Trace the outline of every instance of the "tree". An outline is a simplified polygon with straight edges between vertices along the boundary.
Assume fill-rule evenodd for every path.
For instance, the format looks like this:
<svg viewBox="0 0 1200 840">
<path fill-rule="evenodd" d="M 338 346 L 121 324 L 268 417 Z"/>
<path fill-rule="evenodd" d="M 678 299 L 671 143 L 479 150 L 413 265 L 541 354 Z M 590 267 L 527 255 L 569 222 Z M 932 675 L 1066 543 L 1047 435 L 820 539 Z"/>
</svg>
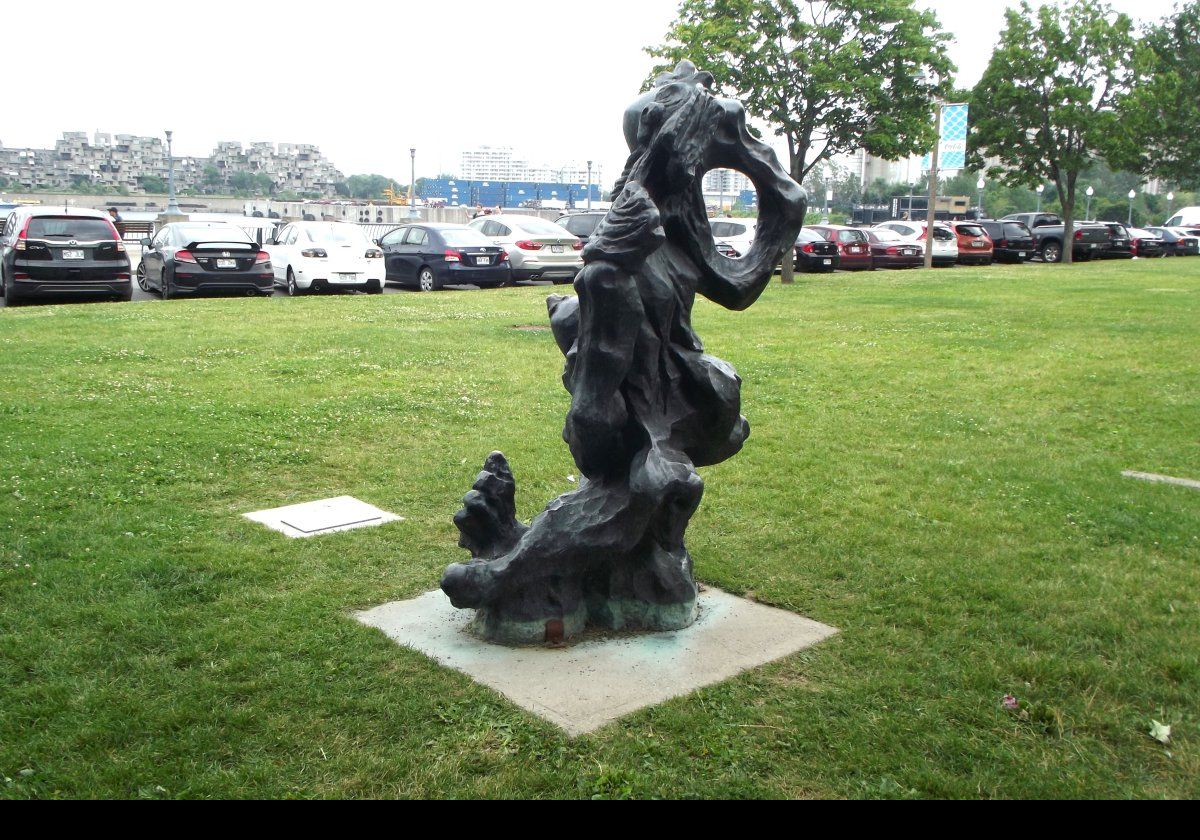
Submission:
<svg viewBox="0 0 1200 840">
<path fill-rule="evenodd" d="M 884 159 L 896 159 L 930 148 L 933 142 L 932 99 L 945 91 L 953 66 L 946 54 L 947 35 L 941 32 L 934 13 L 915 9 L 912 0 L 684 0 L 663 44 L 647 51 L 662 61 L 657 70 L 668 69 L 685 58 L 711 73 L 719 87 L 742 101 L 749 116 L 763 120 L 787 142 L 790 175 L 801 183 L 822 160 L 859 148 Z"/>
<path fill-rule="evenodd" d="M 1150 26 L 1144 34 L 1139 77 L 1133 88 L 1118 104 L 1118 129 L 1108 156 L 1113 165 L 1187 187 L 1200 187 L 1200 92 L 1196 89 L 1200 75 L 1200 0 L 1194 0 L 1159 24 Z"/>
<path fill-rule="evenodd" d="M 223 186 L 224 180 L 221 172 L 219 168 L 210 164 L 205 166 L 203 172 L 203 183 L 207 191 L 211 192 Z"/>
<path fill-rule="evenodd" d="M 1078 177 L 1111 140 L 1115 123 L 1114 104 L 1132 84 L 1137 46 L 1131 19 L 1096 0 L 1077 0 L 1065 6 L 1045 5 L 1035 11 L 1023 0 L 1019 10 L 1006 10 L 1006 26 L 984 74 L 972 94 L 973 129 L 969 141 L 968 166 L 979 171 L 989 157 L 1000 162 L 987 169 L 988 175 L 1012 186 L 1032 186 L 1049 181 L 1055 185 L 1066 225 L 1065 238 L 1069 243 L 1073 234 Z M 1072 248 L 1064 247 L 1063 261 L 1071 262 Z"/>
<path fill-rule="evenodd" d="M 167 185 L 165 180 L 159 176 L 149 175 L 144 175 L 137 178 L 138 184 L 144 192 L 154 194 L 164 194 L 167 190 Z"/>
<path fill-rule="evenodd" d="M 352 197 L 362 199 L 382 199 L 384 190 L 392 186 L 392 179 L 376 174 L 368 175 L 352 175 L 346 180 Z"/>
</svg>

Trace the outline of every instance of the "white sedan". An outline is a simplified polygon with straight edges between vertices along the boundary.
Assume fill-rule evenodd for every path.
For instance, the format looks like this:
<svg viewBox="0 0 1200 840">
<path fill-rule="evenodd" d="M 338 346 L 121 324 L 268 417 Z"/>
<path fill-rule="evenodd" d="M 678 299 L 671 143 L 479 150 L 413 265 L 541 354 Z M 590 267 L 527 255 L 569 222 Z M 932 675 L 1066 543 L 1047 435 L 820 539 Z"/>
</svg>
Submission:
<svg viewBox="0 0 1200 840">
<path fill-rule="evenodd" d="M 497 214 L 478 218 L 470 222 L 470 227 L 479 231 L 495 245 L 503 247 L 508 253 L 514 280 L 548 279 L 558 283 L 571 282 L 582 267 L 582 241 L 563 227 L 538 217 L 512 214 Z"/>
<path fill-rule="evenodd" d="M 359 226 L 342 222 L 293 222 L 282 228 L 264 248 L 270 254 L 276 285 L 284 286 L 292 296 L 319 291 L 352 290 L 380 294 L 384 284 L 384 267 L 383 252 L 370 240 Z"/>
<path fill-rule="evenodd" d="M 933 265 L 939 267 L 951 266 L 957 263 L 959 255 L 958 239 L 953 230 L 945 224 L 939 222 L 934 225 L 933 250 Z M 925 249 L 926 221 L 915 221 L 899 220 L 881 223 L 875 227 L 896 232 L 906 239 L 920 246 L 922 253 Z"/>
</svg>

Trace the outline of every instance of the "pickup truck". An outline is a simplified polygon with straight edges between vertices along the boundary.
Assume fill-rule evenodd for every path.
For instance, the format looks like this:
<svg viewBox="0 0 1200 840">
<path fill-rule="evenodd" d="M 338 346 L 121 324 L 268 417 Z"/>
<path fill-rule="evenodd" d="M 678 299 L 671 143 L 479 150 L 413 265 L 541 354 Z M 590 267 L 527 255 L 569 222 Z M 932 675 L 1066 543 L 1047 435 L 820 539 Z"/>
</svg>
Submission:
<svg viewBox="0 0 1200 840">
<path fill-rule="evenodd" d="M 1006 220 L 1020 221 L 1030 228 L 1035 242 L 1035 249 L 1044 262 L 1061 262 L 1063 250 L 1064 222 L 1058 215 L 1047 213 L 1013 213 L 1002 218 Z M 1072 257 L 1076 261 L 1084 261 L 1101 255 L 1109 245 L 1109 233 L 1107 228 L 1102 225 L 1083 223 L 1076 223 L 1073 235 Z"/>
</svg>

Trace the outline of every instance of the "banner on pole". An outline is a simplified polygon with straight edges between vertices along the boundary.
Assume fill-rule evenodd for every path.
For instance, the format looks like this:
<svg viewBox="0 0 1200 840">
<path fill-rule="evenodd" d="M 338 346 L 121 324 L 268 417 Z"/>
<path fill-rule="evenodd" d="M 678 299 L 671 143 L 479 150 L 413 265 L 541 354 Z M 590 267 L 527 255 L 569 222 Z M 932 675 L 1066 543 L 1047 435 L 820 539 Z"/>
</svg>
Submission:
<svg viewBox="0 0 1200 840">
<path fill-rule="evenodd" d="M 941 105 L 941 134 L 939 142 L 939 170 L 960 170 L 965 168 L 968 127 L 968 104 L 963 103 Z M 926 154 L 922 160 L 922 170 L 928 172 L 931 165 L 931 154 Z"/>
</svg>

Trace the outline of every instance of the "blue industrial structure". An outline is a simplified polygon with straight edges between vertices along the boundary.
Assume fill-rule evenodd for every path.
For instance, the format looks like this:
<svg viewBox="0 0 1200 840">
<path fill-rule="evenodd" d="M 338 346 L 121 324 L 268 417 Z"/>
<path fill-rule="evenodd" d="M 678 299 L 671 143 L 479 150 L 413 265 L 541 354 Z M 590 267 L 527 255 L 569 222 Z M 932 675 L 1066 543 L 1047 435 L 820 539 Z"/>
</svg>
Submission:
<svg viewBox="0 0 1200 840">
<path fill-rule="evenodd" d="M 425 179 L 419 197 L 427 202 L 443 201 L 450 206 L 460 205 L 494 207 L 516 207 L 530 201 L 552 202 L 563 202 L 569 207 L 587 206 L 588 190 L 585 184 L 518 181 L 494 181 L 447 179 Z M 591 184 L 591 197 L 593 201 L 599 201 L 603 198 L 600 184 Z"/>
</svg>

